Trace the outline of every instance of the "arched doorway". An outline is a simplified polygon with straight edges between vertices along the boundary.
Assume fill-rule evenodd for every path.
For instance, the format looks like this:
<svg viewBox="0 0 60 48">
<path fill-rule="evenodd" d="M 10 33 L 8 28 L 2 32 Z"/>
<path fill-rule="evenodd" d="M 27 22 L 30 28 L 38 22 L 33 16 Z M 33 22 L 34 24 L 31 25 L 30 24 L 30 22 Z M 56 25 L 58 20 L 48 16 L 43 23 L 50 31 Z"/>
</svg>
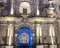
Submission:
<svg viewBox="0 0 60 48">
<path fill-rule="evenodd" d="M 32 39 L 32 29 L 28 27 L 22 27 L 18 29 L 17 42 L 17 47 L 19 48 L 24 46 L 24 48 L 26 47 L 29 48 L 31 47 L 32 48 L 32 43 L 33 45 L 32 41 L 33 37 Z"/>
</svg>

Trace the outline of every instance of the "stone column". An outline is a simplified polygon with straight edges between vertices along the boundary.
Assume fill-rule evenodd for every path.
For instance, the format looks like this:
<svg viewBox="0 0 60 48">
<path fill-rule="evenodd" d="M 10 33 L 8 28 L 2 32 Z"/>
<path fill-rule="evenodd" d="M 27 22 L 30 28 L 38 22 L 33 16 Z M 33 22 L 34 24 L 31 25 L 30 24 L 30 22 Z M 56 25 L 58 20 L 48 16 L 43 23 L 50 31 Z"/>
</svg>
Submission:
<svg viewBox="0 0 60 48">
<path fill-rule="evenodd" d="M 14 29 L 13 24 L 9 24 L 8 26 L 7 35 L 7 43 L 10 47 L 13 43 L 13 34 L 14 30 L 13 32 Z"/>
<path fill-rule="evenodd" d="M 39 34 L 40 30 L 39 32 L 40 28 L 40 26 L 39 28 L 40 24 L 37 24 L 36 27 L 36 41 L 38 45 L 39 43 Z"/>
<path fill-rule="evenodd" d="M 53 24 L 50 24 L 49 35 L 51 38 L 51 44 L 53 45 L 55 41 L 55 35 L 54 28 Z"/>
<path fill-rule="evenodd" d="M 40 24 L 37 24 L 36 27 L 36 34 L 37 40 L 37 44 L 39 44 L 39 42 L 42 43 L 42 33 Z"/>
<path fill-rule="evenodd" d="M 40 43 L 42 44 L 43 43 L 42 36 L 42 28 L 40 24 L 39 28 L 40 27 L 39 31 L 40 37 Z"/>
</svg>

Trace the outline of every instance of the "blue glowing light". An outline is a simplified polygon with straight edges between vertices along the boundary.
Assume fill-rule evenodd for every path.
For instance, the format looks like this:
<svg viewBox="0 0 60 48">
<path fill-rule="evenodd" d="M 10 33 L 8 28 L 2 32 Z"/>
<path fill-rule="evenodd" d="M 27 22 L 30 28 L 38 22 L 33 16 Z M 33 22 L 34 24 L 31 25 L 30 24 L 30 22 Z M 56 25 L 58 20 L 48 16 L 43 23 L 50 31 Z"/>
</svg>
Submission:
<svg viewBox="0 0 60 48">
<path fill-rule="evenodd" d="M 22 27 L 18 29 L 18 33 L 17 40 L 17 46 L 25 45 L 30 46 L 32 46 L 32 38 L 33 40 L 32 35 L 32 29 L 31 29 L 28 27 Z M 28 34 L 29 38 L 29 43 L 21 43 L 20 41 L 20 37 L 23 32 L 26 32 Z"/>
</svg>

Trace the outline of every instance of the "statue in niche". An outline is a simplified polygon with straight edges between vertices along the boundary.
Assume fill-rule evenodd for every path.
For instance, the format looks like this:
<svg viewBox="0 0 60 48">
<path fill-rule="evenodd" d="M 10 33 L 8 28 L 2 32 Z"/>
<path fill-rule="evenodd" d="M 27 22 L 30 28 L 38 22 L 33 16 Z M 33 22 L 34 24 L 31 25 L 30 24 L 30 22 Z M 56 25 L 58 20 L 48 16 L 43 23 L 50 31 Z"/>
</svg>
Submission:
<svg viewBox="0 0 60 48">
<path fill-rule="evenodd" d="M 28 33 L 24 32 L 22 34 L 21 32 L 20 41 L 22 43 L 29 43 L 29 38 Z"/>
</svg>

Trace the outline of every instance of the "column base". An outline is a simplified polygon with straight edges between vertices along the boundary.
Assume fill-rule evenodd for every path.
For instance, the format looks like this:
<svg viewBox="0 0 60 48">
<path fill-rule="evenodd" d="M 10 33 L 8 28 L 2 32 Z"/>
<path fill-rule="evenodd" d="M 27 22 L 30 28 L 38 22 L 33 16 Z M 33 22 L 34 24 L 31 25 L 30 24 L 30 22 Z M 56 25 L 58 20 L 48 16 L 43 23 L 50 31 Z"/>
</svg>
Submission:
<svg viewBox="0 0 60 48">
<path fill-rule="evenodd" d="M 50 45 L 50 48 L 57 48 L 57 45 Z"/>
<path fill-rule="evenodd" d="M 14 46 L 5 46 L 5 48 L 14 48 Z"/>
<path fill-rule="evenodd" d="M 36 48 L 43 48 L 43 45 L 36 45 Z"/>
</svg>

